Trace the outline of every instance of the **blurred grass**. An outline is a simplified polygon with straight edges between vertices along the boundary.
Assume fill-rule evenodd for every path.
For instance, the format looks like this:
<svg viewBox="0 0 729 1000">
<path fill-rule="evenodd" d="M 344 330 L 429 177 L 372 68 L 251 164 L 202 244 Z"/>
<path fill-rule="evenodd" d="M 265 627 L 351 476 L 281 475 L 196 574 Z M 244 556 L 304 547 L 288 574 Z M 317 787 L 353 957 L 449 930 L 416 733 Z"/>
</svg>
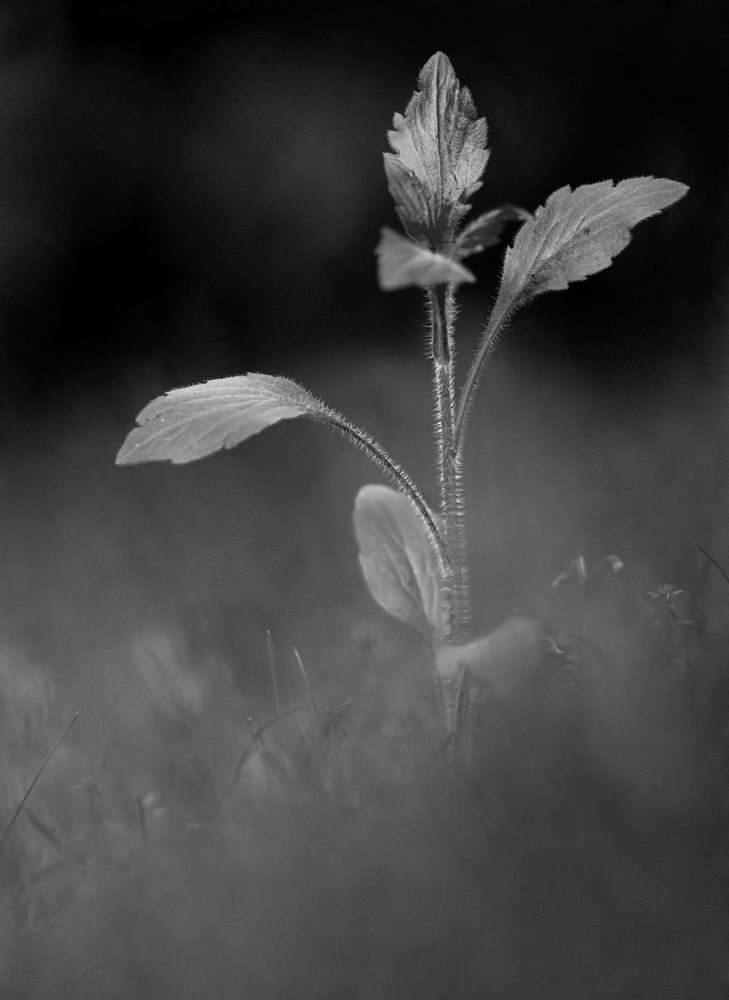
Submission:
<svg viewBox="0 0 729 1000">
<path fill-rule="evenodd" d="M 0 687 L 3 700 L 3 815 L 8 816 L 45 752 L 77 706 L 82 716 L 36 789 L 0 863 L 5 890 L 0 977 L 4 997 L 241 996 L 476 997 L 719 997 L 720 909 L 717 848 L 718 749 L 691 697 L 682 703 L 653 644 L 636 647 L 620 603 L 585 610 L 574 595 L 561 605 L 548 584 L 580 552 L 592 563 L 611 550 L 625 559 L 627 603 L 640 609 L 643 591 L 665 581 L 692 588 L 697 584 L 696 540 L 721 556 L 725 460 L 722 408 L 709 396 L 648 387 L 643 399 L 597 395 L 562 371 L 517 371 L 507 355 L 497 358 L 474 415 L 468 454 L 476 623 L 481 634 L 518 606 L 564 629 L 591 629 L 612 662 L 612 672 L 591 696 L 588 739 L 565 790 L 559 791 L 560 756 L 544 765 L 550 719 L 542 736 L 507 711 L 501 727 L 508 774 L 444 789 L 432 730 L 429 681 L 416 640 L 373 605 L 358 574 L 350 514 L 356 490 L 377 474 L 343 442 L 302 421 L 279 426 L 234 451 L 187 467 L 115 468 L 112 459 L 138 408 L 166 384 L 136 388 L 16 429 L 4 445 Z M 283 371 L 374 432 L 432 496 L 427 362 L 365 353 Z M 325 787 L 311 797 L 297 767 L 303 737 L 292 719 L 266 743 L 296 778 L 293 791 L 258 758 L 240 793 L 219 801 L 250 738 L 247 717 L 263 722 L 273 714 L 265 630 L 273 632 L 285 705 L 306 702 L 290 649 L 299 648 L 323 705 L 353 699 L 341 734 L 328 736 L 313 772 L 314 787 L 345 766 L 343 801 Z M 713 629 L 727 637 L 719 591 L 711 607 Z"/>
</svg>

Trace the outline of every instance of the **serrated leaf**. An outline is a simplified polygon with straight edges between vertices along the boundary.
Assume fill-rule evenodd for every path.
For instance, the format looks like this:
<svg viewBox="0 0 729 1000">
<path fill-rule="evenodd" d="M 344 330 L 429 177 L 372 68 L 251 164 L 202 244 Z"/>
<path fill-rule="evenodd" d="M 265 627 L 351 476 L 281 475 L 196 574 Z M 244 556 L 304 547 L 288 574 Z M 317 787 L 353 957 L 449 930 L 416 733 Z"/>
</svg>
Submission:
<svg viewBox="0 0 729 1000">
<path fill-rule="evenodd" d="M 486 212 L 471 222 L 458 234 L 454 248 L 454 256 L 458 259 L 480 252 L 487 248 L 498 244 L 505 226 L 510 222 L 517 221 L 525 221 L 531 219 L 531 214 L 524 209 L 514 205 L 508 204 Z"/>
<path fill-rule="evenodd" d="M 431 221 L 432 211 L 431 200 L 427 190 L 414 174 L 404 167 L 397 157 L 388 158 L 391 154 L 385 153 L 385 169 L 389 190 L 395 204 L 397 213 L 406 232 L 413 238 L 432 245 L 437 245 L 438 240 L 433 235 L 434 227 Z"/>
<path fill-rule="evenodd" d="M 428 287 L 436 284 L 474 282 L 474 275 L 456 261 L 442 254 L 428 250 L 385 226 L 381 232 L 381 239 L 376 249 L 378 260 L 378 279 L 380 287 L 384 290 L 393 290 L 411 286 Z"/>
<path fill-rule="evenodd" d="M 138 426 L 128 435 L 117 456 L 117 464 L 131 464 L 149 461 L 166 460 L 175 464 L 186 463 L 206 456 L 224 448 L 230 448 L 281 420 L 307 415 L 324 420 L 339 416 L 291 379 L 255 373 L 218 379 L 170 391 L 149 403 L 137 416 Z"/>
<path fill-rule="evenodd" d="M 467 201 L 481 186 L 480 179 L 488 160 L 486 119 L 478 117 L 469 89 L 461 87 L 449 59 L 439 52 L 431 57 L 420 72 L 417 90 L 413 95 L 403 115 L 395 114 L 388 138 L 393 152 L 383 154 L 389 187 L 404 227 L 414 239 L 426 237 L 432 246 L 437 247 L 452 236 L 458 223 L 469 208 Z"/>
<path fill-rule="evenodd" d="M 374 598 L 380 606 L 392 616 L 414 627 L 429 644 L 438 645 L 443 636 L 442 575 L 438 559 L 420 522 L 406 498 L 399 493 L 385 486 L 372 484 L 363 487 L 357 495 L 354 513 L 354 526 L 359 548 L 359 560 L 365 579 Z"/>
<path fill-rule="evenodd" d="M 643 177 L 624 180 L 614 186 L 612 180 L 581 186 L 572 191 L 569 186 L 558 189 L 548 199 L 520 229 L 506 254 L 499 298 L 507 300 L 517 306 L 527 299 L 548 291 L 566 289 L 571 282 L 581 280 L 608 267 L 616 255 L 629 244 L 633 226 L 660 212 L 684 196 L 688 189 L 686 185 L 671 180 Z"/>
<path fill-rule="evenodd" d="M 660 212 L 684 196 L 689 189 L 686 185 L 671 180 L 645 177 L 625 180 L 614 186 L 611 180 L 579 187 L 573 192 L 568 186 L 558 189 L 518 231 L 512 245 L 506 252 L 499 291 L 476 354 L 469 368 L 458 404 L 456 423 L 457 449 L 463 450 L 467 420 L 480 379 L 508 319 L 529 299 L 548 291 L 566 289 L 571 282 L 581 280 L 609 266 L 614 257 L 630 243 L 632 228 L 640 222 Z"/>
</svg>

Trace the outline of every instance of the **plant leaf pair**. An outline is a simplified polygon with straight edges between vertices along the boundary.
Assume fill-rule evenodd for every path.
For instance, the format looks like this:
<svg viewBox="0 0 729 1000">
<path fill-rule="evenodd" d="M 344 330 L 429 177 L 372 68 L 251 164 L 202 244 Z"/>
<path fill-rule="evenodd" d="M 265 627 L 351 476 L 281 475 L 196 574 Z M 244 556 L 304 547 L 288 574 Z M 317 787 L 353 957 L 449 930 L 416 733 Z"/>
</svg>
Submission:
<svg viewBox="0 0 729 1000">
<path fill-rule="evenodd" d="M 149 403 L 138 415 L 138 426 L 129 433 L 116 459 L 120 465 L 165 459 L 179 465 L 237 444 L 281 420 L 305 415 L 332 425 L 339 431 L 362 434 L 364 443 L 371 441 L 334 411 L 290 379 L 252 373 L 173 390 Z M 355 508 L 355 528 L 360 550 L 360 563 L 375 600 L 389 613 L 416 628 L 428 643 L 442 635 L 441 585 L 443 577 L 437 545 L 433 544 L 432 532 L 437 533 L 436 518 L 421 498 L 415 501 L 408 491 L 398 492 L 382 485 L 369 485 L 360 489 Z"/>
<path fill-rule="evenodd" d="M 511 205 L 484 213 L 457 236 L 458 227 L 471 207 L 467 200 L 482 186 L 481 178 L 489 158 L 486 119 L 478 117 L 469 90 L 459 84 L 451 63 L 443 53 L 438 52 L 430 58 L 420 72 L 417 90 L 408 104 L 404 115 L 396 114 L 387 138 L 393 151 L 384 153 L 384 165 L 390 191 L 408 239 L 385 227 L 377 248 L 379 285 L 384 291 L 413 286 L 428 287 L 443 283 L 456 284 L 475 281 L 474 276 L 459 262 L 465 257 L 497 243 L 507 221 L 529 217 L 527 213 Z"/>
</svg>

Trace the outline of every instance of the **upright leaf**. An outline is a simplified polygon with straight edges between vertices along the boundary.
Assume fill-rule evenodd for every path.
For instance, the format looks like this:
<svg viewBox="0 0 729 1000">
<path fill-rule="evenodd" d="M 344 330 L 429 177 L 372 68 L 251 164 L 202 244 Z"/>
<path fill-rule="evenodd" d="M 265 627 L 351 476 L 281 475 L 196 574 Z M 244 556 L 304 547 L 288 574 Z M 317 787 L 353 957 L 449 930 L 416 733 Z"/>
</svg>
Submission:
<svg viewBox="0 0 729 1000">
<path fill-rule="evenodd" d="M 443 53 L 438 52 L 430 58 L 421 71 L 418 86 L 403 115 L 396 113 L 388 137 L 393 152 L 384 154 L 385 168 L 390 190 L 405 229 L 413 239 L 424 238 L 435 249 L 452 239 L 458 224 L 469 208 L 467 201 L 481 186 L 480 179 L 488 160 L 486 119 L 478 118 L 470 91 L 460 85 L 450 62 Z"/>
<path fill-rule="evenodd" d="M 608 267 L 616 255 L 629 244 L 633 226 L 660 212 L 684 196 L 689 189 L 686 185 L 672 180 L 643 177 L 624 180 L 614 186 L 612 180 L 581 186 L 572 191 L 568 185 L 555 191 L 517 233 L 512 246 L 506 252 L 499 292 L 477 352 L 469 368 L 459 401 L 456 422 L 457 446 L 462 452 L 468 417 L 479 381 L 509 317 L 529 299 L 548 291 L 566 289 L 571 282 L 582 280 Z"/>
<path fill-rule="evenodd" d="M 472 282 L 476 279 L 471 272 L 456 261 L 442 254 L 428 250 L 391 229 L 384 226 L 376 252 L 378 259 L 378 279 L 380 287 L 384 290 L 393 290 L 411 286 L 428 287 L 438 284 Z"/>
<path fill-rule="evenodd" d="M 385 486 L 372 484 L 362 487 L 355 502 L 354 523 L 359 549 L 359 561 L 370 590 L 377 603 L 392 616 L 414 627 L 428 643 L 437 646 L 443 639 L 442 575 L 439 561 L 421 524 L 407 500 L 399 493 Z"/>
<path fill-rule="evenodd" d="M 684 196 L 688 189 L 686 185 L 671 180 L 643 177 L 624 180 L 614 186 L 611 180 L 582 186 L 572 191 L 568 185 L 555 191 L 518 232 L 512 246 L 506 253 L 499 297 L 516 306 L 525 300 L 548 291 L 566 289 L 571 282 L 581 280 L 608 267 L 616 255 L 629 244 L 633 226 L 660 212 Z"/>
</svg>

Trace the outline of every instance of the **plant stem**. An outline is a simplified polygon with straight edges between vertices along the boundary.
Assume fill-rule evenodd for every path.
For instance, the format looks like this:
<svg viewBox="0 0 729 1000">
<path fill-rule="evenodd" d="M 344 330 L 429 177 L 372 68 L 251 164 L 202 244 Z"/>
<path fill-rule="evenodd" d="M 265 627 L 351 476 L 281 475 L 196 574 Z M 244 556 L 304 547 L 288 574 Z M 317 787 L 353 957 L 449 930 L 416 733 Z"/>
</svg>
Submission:
<svg viewBox="0 0 729 1000">
<path fill-rule="evenodd" d="M 430 328 L 433 369 L 434 429 L 443 539 L 450 567 L 445 577 L 446 636 L 449 644 L 462 644 L 468 640 L 471 619 L 469 578 L 467 554 L 465 493 L 463 480 L 462 459 L 456 445 L 454 358 L 454 326 L 455 312 L 454 285 L 431 287 L 428 291 L 427 306 Z"/>
<path fill-rule="evenodd" d="M 352 424 L 337 412 L 326 407 L 321 414 L 315 413 L 310 414 L 312 419 L 321 422 L 335 430 L 356 447 L 364 451 L 370 458 L 390 479 L 399 490 L 411 500 L 423 522 L 439 559 L 444 573 L 450 573 L 450 563 L 445 540 L 434 522 L 424 498 L 412 479 L 408 475 L 390 456 L 384 448 L 365 431 Z"/>
<path fill-rule="evenodd" d="M 457 454 L 462 461 L 467 425 L 476 390 L 485 369 L 494 351 L 504 327 L 515 308 L 514 301 L 500 302 L 498 297 L 489 319 L 477 352 L 469 368 L 459 401 L 455 421 L 455 439 Z"/>
</svg>

